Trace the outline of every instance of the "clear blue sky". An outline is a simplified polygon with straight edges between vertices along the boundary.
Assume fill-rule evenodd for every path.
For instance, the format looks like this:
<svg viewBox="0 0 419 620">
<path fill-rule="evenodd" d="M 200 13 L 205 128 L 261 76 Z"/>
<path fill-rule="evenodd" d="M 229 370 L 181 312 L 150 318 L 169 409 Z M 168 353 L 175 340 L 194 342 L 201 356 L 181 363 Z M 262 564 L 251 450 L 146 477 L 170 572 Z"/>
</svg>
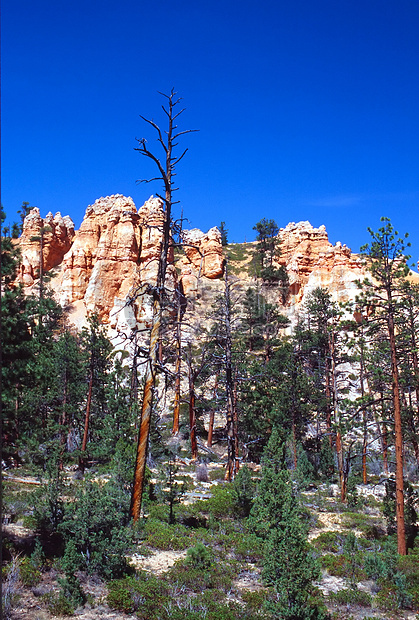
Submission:
<svg viewBox="0 0 419 620">
<path fill-rule="evenodd" d="M 263 217 L 275 219 L 280 227 L 291 221 L 309 220 L 315 227 L 325 223 L 331 242 L 341 241 L 356 250 L 368 239 L 367 226 L 377 229 L 381 215 L 389 216 L 400 232 L 410 231 L 413 260 L 419 259 L 419 35 L 419 0 L 175 0 L 2 0 L 2 203 L 10 221 L 23 201 L 39 207 L 43 216 L 50 210 L 69 214 L 79 227 L 86 207 L 101 196 L 118 193 L 132 196 L 138 207 L 159 187 L 135 184 L 137 179 L 154 175 L 152 165 L 134 151 L 136 137 L 146 137 L 151 148 L 156 137 L 140 118 L 140 114 L 164 125 L 158 91 L 169 92 L 173 86 L 183 98 L 186 111 L 179 119 L 180 128 L 201 130 L 184 138 L 182 145 L 190 149 L 178 168 L 179 197 L 190 226 L 206 230 L 224 219 L 232 242 L 254 239 L 253 225 Z"/>
</svg>

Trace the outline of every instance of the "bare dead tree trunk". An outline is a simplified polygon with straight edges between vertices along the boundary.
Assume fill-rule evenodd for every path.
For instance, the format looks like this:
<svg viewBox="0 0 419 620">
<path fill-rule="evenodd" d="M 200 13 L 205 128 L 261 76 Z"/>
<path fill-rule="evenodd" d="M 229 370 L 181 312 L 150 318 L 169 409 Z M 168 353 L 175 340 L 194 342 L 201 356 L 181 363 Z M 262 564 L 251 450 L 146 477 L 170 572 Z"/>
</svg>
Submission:
<svg viewBox="0 0 419 620">
<path fill-rule="evenodd" d="M 176 188 L 172 188 L 172 178 L 175 173 L 175 168 L 187 151 L 186 148 L 178 158 L 173 155 L 173 149 L 176 145 L 177 138 L 194 130 L 176 131 L 175 119 L 184 111 L 174 112 L 174 108 L 182 99 L 176 99 L 176 94 L 173 89 L 169 95 L 164 95 L 168 101 L 168 109 L 162 107 L 168 119 L 168 128 L 165 139 L 160 127 L 151 120 L 142 117 L 144 121 L 151 125 L 157 133 L 159 142 L 165 153 L 165 159 L 164 163 L 149 150 L 145 139 L 138 140 L 139 146 L 136 150 L 146 157 L 152 160 L 157 167 L 160 176 L 144 181 L 157 180 L 162 180 L 165 188 L 165 197 L 158 196 L 164 201 L 164 219 L 162 235 L 163 236 L 156 286 L 153 293 L 153 311 L 148 360 L 142 403 L 140 424 L 134 473 L 134 479 L 130 512 L 134 522 L 138 521 L 140 514 L 145 474 L 146 461 L 157 369 L 159 357 L 159 342 L 165 297 L 165 281 L 171 240 L 172 208 L 172 193 Z"/>
<path fill-rule="evenodd" d="M 363 435 L 362 454 L 362 470 L 363 484 L 366 485 L 367 483 L 367 442 L 368 438 L 367 433 L 367 414 L 366 407 L 363 407 L 362 412 Z M 363 346 L 362 335 L 361 336 L 360 363 L 360 383 L 361 397 L 363 400 L 365 395 L 364 384 L 364 350 Z"/>
<path fill-rule="evenodd" d="M 209 425 L 208 433 L 207 446 L 212 448 L 214 422 L 215 414 L 214 408 L 213 410 L 212 408 L 210 412 Z"/>
<path fill-rule="evenodd" d="M 341 426 L 337 389 L 337 374 L 336 367 L 334 334 L 332 332 L 329 344 L 331 371 L 331 391 L 333 403 L 332 403 L 334 415 L 334 422 L 336 429 L 335 447 L 337 458 L 341 497 L 342 502 L 346 502 L 347 475 L 345 472 L 345 467 L 343 446 L 341 432 L 340 428 Z"/>
<path fill-rule="evenodd" d="M 212 447 L 213 435 L 215 412 L 214 406 L 213 406 L 210 412 L 209 424 L 208 433 L 207 445 L 208 447 Z M 215 402 L 217 397 L 218 379 L 218 375 L 216 375 L 215 380 L 213 395 L 213 398 Z"/>
<path fill-rule="evenodd" d="M 179 431 L 180 408 L 181 386 L 181 357 L 182 353 L 181 330 L 181 312 L 180 293 L 176 292 L 177 313 L 176 330 L 176 352 L 175 375 L 175 387 L 173 417 L 173 422 L 172 435 L 178 435 Z"/>
<path fill-rule="evenodd" d="M 224 318 L 225 326 L 225 360 L 226 382 L 226 391 L 227 411 L 226 418 L 227 448 L 228 452 L 225 479 L 230 482 L 234 476 L 234 470 L 236 457 L 235 448 L 234 417 L 234 390 L 232 366 L 232 345 L 231 322 L 231 310 L 230 287 L 228 280 L 228 271 L 226 263 L 225 270 L 225 314 Z"/>
<path fill-rule="evenodd" d="M 237 397 L 237 366 L 235 369 L 235 375 L 233 393 L 233 424 L 234 428 L 235 450 L 235 458 L 234 477 L 238 472 L 240 467 L 239 454 L 239 448 L 238 425 L 238 420 Z"/>
<path fill-rule="evenodd" d="M 196 432 L 196 425 L 195 402 L 195 378 L 192 366 L 192 348 L 190 342 L 188 345 L 188 370 L 189 392 L 189 418 L 190 434 L 191 448 L 192 460 L 196 460 L 198 456 L 198 450 Z"/>
<path fill-rule="evenodd" d="M 151 417 L 153 402 L 153 394 L 155 383 L 155 375 L 158 357 L 158 340 L 160 328 L 160 304 L 158 298 L 156 298 L 153 305 L 153 324 L 150 338 L 149 353 L 149 358 L 147 366 L 143 396 L 135 466 L 133 491 L 132 492 L 130 513 L 135 523 L 138 519 L 140 514 L 145 472 L 147 451 L 150 429 Z"/>
<path fill-rule="evenodd" d="M 325 376 L 326 384 L 325 388 L 326 404 L 326 422 L 327 436 L 328 434 L 330 448 L 333 449 L 333 439 L 331 417 L 331 393 L 330 360 L 327 354 L 325 361 Z"/>
<path fill-rule="evenodd" d="M 60 451 L 59 468 L 61 470 L 63 470 L 63 456 L 65 449 L 66 442 L 66 438 L 68 434 L 67 423 L 67 398 L 68 382 L 68 378 L 67 369 L 65 370 L 64 381 L 63 398 L 62 409 L 62 413 L 60 423 L 61 428 L 60 431 L 60 441 L 61 447 Z"/>
</svg>

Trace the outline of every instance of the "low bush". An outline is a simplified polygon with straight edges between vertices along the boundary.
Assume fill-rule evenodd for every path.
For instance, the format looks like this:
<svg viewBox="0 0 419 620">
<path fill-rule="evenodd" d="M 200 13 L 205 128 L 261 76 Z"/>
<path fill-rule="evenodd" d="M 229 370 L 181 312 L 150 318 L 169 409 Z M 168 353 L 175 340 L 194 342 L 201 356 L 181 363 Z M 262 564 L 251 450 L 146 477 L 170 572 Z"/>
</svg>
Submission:
<svg viewBox="0 0 419 620">
<path fill-rule="evenodd" d="M 36 567 L 31 559 L 26 557 L 20 563 L 19 569 L 20 571 L 20 580 L 24 586 L 31 587 L 37 585 L 40 581 L 42 576 L 40 570 Z"/>
<path fill-rule="evenodd" d="M 372 599 L 370 594 L 364 591 L 352 588 L 347 589 L 343 589 L 336 592 L 332 592 L 329 596 L 329 600 L 334 603 L 342 605 L 356 605 L 367 608 L 371 607 L 372 603 Z"/>
<path fill-rule="evenodd" d="M 58 616 L 70 616 L 74 614 L 75 609 L 71 601 L 67 598 L 63 592 L 48 592 L 40 597 L 40 600 L 44 603 L 51 614 Z"/>
<path fill-rule="evenodd" d="M 241 592 L 241 597 L 244 603 L 251 609 L 257 611 L 261 609 L 267 599 L 268 594 L 267 590 L 260 589 L 252 591 L 246 590 Z"/>
<path fill-rule="evenodd" d="M 231 517 L 235 515 L 237 508 L 237 501 L 233 487 L 229 485 L 219 485 L 214 488 L 212 492 L 212 497 L 205 504 L 210 515 L 218 519 L 222 517 Z"/>
<path fill-rule="evenodd" d="M 166 575 L 168 582 L 174 584 L 179 588 L 185 588 L 190 591 L 200 593 L 206 589 L 212 589 L 227 592 L 231 589 L 232 579 L 236 576 L 236 572 L 231 564 L 226 564 L 219 561 L 212 562 L 205 570 L 201 568 L 191 567 L 186 560 L 184 561 L 180 560 L 174 565 Z"/>
<path fill-rule="evenodd" d="M 169 590 L 165 582 L 155 576 L 144 571 L 139 571 L 135 577 L 127 577 L 109 582 L 108 587 L 107 603 L 112 609 L 126 613 L 136 613 L 141 620 L 163 620 L 162 610 L 170 601 Z"/>
<path fill-rule="evenodd" d="M 327 532 L 322 532 L 319 536 L 312 540 L 311 545 L 316 549 L 323 552 L 336 553 L 342 550 L 343 542 L 343 538 L 341 534 L 337 532 L 329 531 L 325 531 Z"/>
<path fill-rule="evenodd" d="M 211 562 L 211 557 L 212 555 L 210 551 L 202 542 L 198 542 L 196 546 L 188 549 L 186 559 L 187 564 L 194 568 L 200 568 L 204 570 L 210 566 Z"/>
<path fill-rule="evenodd" d="M 187 528 L 179 524 L 169 525 L 158 520 L 149 518 L 145 524 L 146 540 L 145 542 L 156 549 L 167 550 L 183 550 L 189 548 L 191 541 L 191 534 Z"/>
</svg>

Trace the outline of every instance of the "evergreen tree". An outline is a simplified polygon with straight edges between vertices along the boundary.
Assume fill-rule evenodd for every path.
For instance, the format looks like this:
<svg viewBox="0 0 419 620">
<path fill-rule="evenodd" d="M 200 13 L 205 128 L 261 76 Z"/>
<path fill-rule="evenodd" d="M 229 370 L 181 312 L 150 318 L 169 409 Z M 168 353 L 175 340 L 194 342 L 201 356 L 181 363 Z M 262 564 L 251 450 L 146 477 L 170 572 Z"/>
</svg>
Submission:
<svg viewBox="0 0 419 620">
<path fill-rule="evenodd" d="M 285 442 L 276 426 L 273 430 L 264 454 L 261 480 L 257 496 L 250 515 L 250 524 L 256 534 L 264 540 L 263 578 L 266 584 L 274 589 L 275 597 L 266 604 L 273 617 L 283 620 L 298 620 L 324 617 L 322 610 L 312 602 L 313 581 L 319 577 L 320 572 L 312 555 L 307 540 L 308 529 L 301 514 L 301 509 L 293 488 L 289 474 L 285 467 Z"/>
<path fill-rule="evenodd" d="M 86 370 L 87 374 L 87 391 L 85 408 L 83 437 L 80 452 L 80 468 L 84 471 L 89 453 L 97 458 L 101 456 L 101 445 L 97 443 L 98 435 L 103 426 L 107 410 L 106 401 L 106 387 L 108 375 L 110 368 L 110 355 L 112 346 L 97 315 L 93 315 L 88 318 L 88 327 L 82 331 L 82 340 L 87 360 Z M 86 448 L 89 442 L 89 450 Z"/>
<path fill-rule="evenodd" d="M 221 242 L 223 247 L 227 246 L 228 242 L 228 231 L 226 228 L 225 223 L 226 222 L 222 221 L 219 226 L 219 228 L 221 235 Z"/>
<path fill-rule="evenodd" d="M 407 234 L 401 239 L 388 218 L 382 218 L 383 226 L 376 232 L 368 229 L 372 241 L 361 249 L 368 262 L 368 266 L 372 279 L 366 279 L 359 285 L 362 291 L 357 300 L 361 307 L 373 309 L 368 320 L 384 327 L 388 338 L 391 366 L 391 386 L 395 443 L 396 471 L 396 514 L 398 549 L 399 554 L 406 555 L 406 547 L 404 513 L 403 454 L 403 434 L 401 405 L 400 362 L 396 344 L 397 324 L 397 319 L 403 294 L 403 285 L 409 272 L 405 250 L 410 244 L 406 243 Z"/>
</svg>

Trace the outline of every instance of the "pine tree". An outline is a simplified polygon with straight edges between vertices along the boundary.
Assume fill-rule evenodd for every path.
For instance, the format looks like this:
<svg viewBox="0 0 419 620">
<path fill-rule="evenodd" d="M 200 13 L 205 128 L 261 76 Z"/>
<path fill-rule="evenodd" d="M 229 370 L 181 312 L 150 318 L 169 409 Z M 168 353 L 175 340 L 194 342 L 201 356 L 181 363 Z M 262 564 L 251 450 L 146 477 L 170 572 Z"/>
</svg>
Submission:
<svg viewBox="0 0 419 620">
<path fill-rule="evenodd" d="M 409 257 L 404 254 L 406 249 L 410 244 L 406 243 L 407 234 L 401 239 L 388 218 L 382 218 L 383 226 L 376 232 L 368 229 L 372 241 L 361 249 L 368 262 L 368 266 L 372 279 L 366 279 L 359 285 L 362 291 L 357 300 L 362 307 L 368 307 L 373 309 L 368 321 L 384 326 L 388 339 L 391 367 L 391 386 L 395 440 L 396 474 L 396 512 L 398 551 L 401 555 L 406 555 L 406 547 L 404 513 L 403 456 L 403 436 L 400 381 L 400 362 L 396 344 L 397 324 L 397 318 L 403 293 L 403 285 L 409 272 L 407 261 Z"/>
<path fill-rule="evenodd" d="M 264 454 L 262 476 L 257 495 L 250 517 L 250 524 L 256 534 L 264 540 L 263 578 L 266 584 L 273 588 L 275 597 L 266 604 L 273 617 L 283 620 L 298 620 L 324 617 L 322 610 L 312 603 L 313 581 L 319 577 L 320 572 L 312 555 L 307 540 L 308 529 L 302 518 L 301 511 L 289 474 L 285 467 L 285 446 L 284 439 L 278 429 L 274 427 Z"/>
</svg>

